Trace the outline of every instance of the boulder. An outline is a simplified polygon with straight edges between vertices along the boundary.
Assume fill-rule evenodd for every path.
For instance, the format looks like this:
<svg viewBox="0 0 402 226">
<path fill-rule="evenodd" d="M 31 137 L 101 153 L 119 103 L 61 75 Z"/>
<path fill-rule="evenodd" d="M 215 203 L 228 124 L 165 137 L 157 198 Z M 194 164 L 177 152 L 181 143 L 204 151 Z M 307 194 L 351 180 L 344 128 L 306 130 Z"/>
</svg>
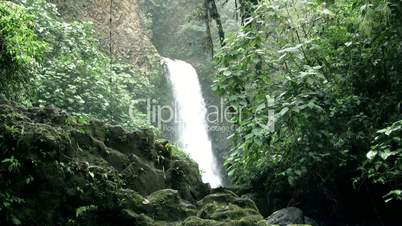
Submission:
<svg viewBox="0 0 402 226">
<path fill-rule="evenodd" d="M 147 212 L 148 216 L 150 216 L 154 219 L 164 221 L 175 221 L 182 220 L 186 218 L 191 215 L 195 215 L 196 211 L 195 206 L 190 203 L 183 200 L 179 197 L 179 191 L 170 189 L 165 189 L 153 193 L 147 197 L 147 199 L 144 203 L 147 207 Z"/>
<path fill-rule="evenodd" d="M 204 219 L 197 217 L 193 216 L 188 218 L 179 226 L 222 226 L 223 224 L 222 222 L 218 222 L 213 220 L 208 219 Z"/>
<path fill-rule="evenodd" d="M 140 225 L 143 226 L 155 226 L 155 222 L 149 217 L 143 214 L 138 214 L 135 212 L 129 209 L 123 209 L 120 214 L 121 219 L 124 221 L 125 225 L 130 226 Z"/>
<path fill-rule="evenodd" d="M 185 221 L 180 224 L 180 226 L 268 226 L 264 220 L 263 220 L 259 217 L 252 216 L 244 217 L 239 220 L 231 220 L 219 221 L 207 219 L 203 219 L 198 217 L 193 216 L 188 218 Z"/>
<path fill-rule="evenodd" d="M 146 162 L 134 154 L 129 156 L 131 164 L 125 169 L 121 172 L 125 181 L 126 181 L 127 187 L 136 191 L 142 195 L 148 195 L 155 191 L 160 190 L 166 188 L 164 172 L 155 168 L 154 168 L 152 164 Z"/>
<path fill-rule="evenodd" d="M 109 147 L 120 151 L 125 154 L 135 154 L 140 157 L 145 159 L 148 161 L 157 161 L 157 154 L 155 150 L 154 151 L 155 140 L 153 132 L 147 129 L 143 129 L 131 132 L 129 132 L 121 126 L 110 126 L 107 130 L 105 134 L 105 145 Z"/>
<path fill-rule="evenodd" d="M 267 223 L 270 224 L 278 225 L 282 226 L 286 226 L 290 224 L 304 224 L 304 215 L 302 210 L 298 208 L 294 207 L 289 207 L 277 211 L 275 212 L 267 218 Z"/>
<path fill-rule="evenodd" d="M 212 220 L 218 222 L 222 222 L 225 224 L 216 224 L 219 225 L 261 225 L 261 222 L 265 222 L 263 218 L 260 214 L 254 202 L 248 199 L 238 197 L 237 195 L 230 191 L 226 191 L 221 193 L 211 194 L 205 197 L 197 203 L 200 209 L 197 215 L 200 219 Z M 192 219 L 193 222 L 197 219 Z M 192 223 L 187 225 L 193 225 Z"/>
<path fill-rule="evenodd" d="M 239 197 L 234 193 L 230 191 L 226 191 L 225 193 L 221 193 L 211 194 L 205 197 L 197 203 L 200 206 L 204 206 L 209 203 L 217 203 L 224 204 L 231 203 L 236 205 L 242 208 L 245 208 L 257 210 L 255 203 L 251 200 L 247 198 L 241 198 Z"/>
<path fill-rule="evenodd" d="M 209 191 L 209 186 L 203 183 L 201 177 L 197 164 L 193 163 L 190 159 L 184 159 L 182 160 L 173 160 L 169 168 L 166 173 L 167 183 L 171 188 L 179 191 L 182 198 L 191 201 L 195 201 L 200 199 L 206 195 Z"/>
<path fill-rule="evenodd" d="M 250 216 L 258 216 L 259 214 L 257 210 L 248 208 L 242 208 L 236 205 L 230 203 L 226 204 L 222 204 L 218 203 L 214 202 L 216 203 L 209 203 L 202 207 L 198 214 L 199 217 L 205 219 L 210 219 L 218 221 L 235 220 L 239 220 L 245 217 Z"/>
<path fill-rule="evenodd" d="M 304 223 L 308 225 L 315 226 L 319 226 L 319 224 L 313 219 L 309 217 L 305 216 L 304 219 Z"/>
</svg>

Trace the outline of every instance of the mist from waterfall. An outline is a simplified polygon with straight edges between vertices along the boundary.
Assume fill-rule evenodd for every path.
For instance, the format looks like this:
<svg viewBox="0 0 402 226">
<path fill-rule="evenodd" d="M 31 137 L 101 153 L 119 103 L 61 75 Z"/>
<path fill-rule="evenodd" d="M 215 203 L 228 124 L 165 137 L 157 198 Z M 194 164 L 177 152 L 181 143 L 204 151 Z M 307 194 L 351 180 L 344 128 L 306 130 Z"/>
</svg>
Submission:
<svg viewBox="0 0 402 226">
<path fill-rule="evenodd" d="M 177 117 L 178 121 L 176 123 L 178 135 L 178 144 L 193 160 L 197 162 L 202 173 L 202 177 L 203 181 L 210 184 L 212 188 L 222 186 L 222 181 L 217 166 L 216 159 L 213 153 L 212 146 L 208 133 L 208 127 L 206 118 L 207 110 L 205 103 L 205 101 L 202 96 L 202 91 L 197 72 L 192 65 L 183 61 L 164 58 L 164 63 L 166 64 L 168 72 L 167 75 L 170 80 L 177 109 Z"/>
</svg>

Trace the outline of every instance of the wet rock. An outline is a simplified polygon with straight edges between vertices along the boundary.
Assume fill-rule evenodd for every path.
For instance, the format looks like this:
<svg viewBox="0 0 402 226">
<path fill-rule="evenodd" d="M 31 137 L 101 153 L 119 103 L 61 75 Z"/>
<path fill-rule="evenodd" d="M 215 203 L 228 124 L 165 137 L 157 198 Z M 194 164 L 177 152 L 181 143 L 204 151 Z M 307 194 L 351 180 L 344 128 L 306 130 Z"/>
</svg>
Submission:
<svg viewBox="0 0 402 226">
<path fill-rule="evenodd" d="M 126 155 L 113 149 L 107 149 L 107 153 L 104 157 L 105 160 L 111 165 L 118 170 L 121 171 L 125 169 L 131 165 L 129 164 L 132 164 L 129 158 L 128 159 Z"/>
<path fill-rule="evenodd" d="M 258 216 L 259 214 L 257 210 L 246 208 L 245 209 L 233 204 L 232 204 L 207 203 L 209 204 L 207 204 L 203 206 L 198 214 L 201 218 L 206 219 L 210 219 L 220 221 L 232 220 L 232 219 L 236 220 L 240 220 L 244 217 L 255 215 Z"/>
<path fill-rule="evenodd" d="M 123 209 L 121 212 L 120 217 L 124 220 L 126 224 L 124 225 L 130 225 L 134 226 L 138 225 L 145 226 L 155 226 L 155 222 L 149 217 L 144 214 L 138 214 L 135 212 L 129 209 Z"/>
<path fill-rule="evenodd" d="M 197 217 L 193 216 L 188 218 L 180 225 L 183 226 L 222 226 L 223 224 L 222 222 L 218 222 L 213 220 L 208 219 L 204 219 Z"/>
<path fill-rule="evenodd" d="M 88 126 L 86 127 L 88 132 L 91 136 L 104 143 L 106 139 L 106 133 L 107 129 L 104 122 L 97 120 L 92 120 Z"/>
<path fill-rule="evenodd" d="M 195 215 L 196 211 L 195 207 L 190 203 L 180 199 L 178 190 L 165 189 L 153 193 L 147 197 L 147 201 L 144 204 L 148 206 L 147 211 L 148 215 L 154 218 L 154 219 L 168 221 L 173 221 L 182 220 L 191 215 Z"/>
<path fill-rule="evenodd" d="M 178 190 L 181 196 L 182 197 L 187 200 L 192 201 L 198 200 L 205 196 L 209 190 L 209 186 L 203 183 L 197 165 L 189 160 L 173 160 L 170 167 L 166 173 L 167 178 L 167 182 L 171 188 Z"/>
<path fill-rule="evenodd" d="M 304 219 L 304 223 L 311 226 L 319 226 L 319 224 L 313 219 L 309 217 L 306 217 L 305 215 Z"/>
<path fill-rule="evenodd" d="M 133 154 L 130 157 L 131 164 L 122 171 L 123 178 L 126 182 L 127 186 L 132 189 L 143 195 L 147 195 L 153 192 L 166 188 L 164 172 L 155 168 L 154 168 L 152 164 L 146 162 L 137 156 Z"/>
<path fill-rule="evenodd" d="M 262 221 L 260 217 L 251 216 L 245 217 L 239 220 L 215 221 L 217 220 L 203 219 L 195 216 L 187 218 L 182 224 L 181 222 L 180 226 L 268 226 L 264 220 L 263 219 Z"/>
<path fill-rule="evenodd" d="M 256 206 L 254 202 L 248 199 L 238 197 L 237 195 L 229 191 L 224 192 L 226 193 L 221 193 L 211 194 L 200 200 L 197 204 L 200 208 L 200 209 L 197 215 L 199 218 L 204 219 L 213 220 L 219 222 L 226 222 L 222 225 L 260 225 L 265 222 L 263 218 L 258 211 Z"/>
<path fill-rule="evenodd" d="M 267 218 L 267 223 L 270 224 L 276 224 L 282 226 L 286 226 L 290 224 L 304 224 L 304 216 L 303 211 L 298 208 L 294 207 L 287 207 L 289 208 L 282 209 L 275 212 Z"/>
<path fill-rule="evenodd" d="M 157 161 L 157 154 L 154 148 L 154 144 L 155 142 L 153 133 L 150 131 L 145 129 L 137 131 L 131 132 L 126 131 L 125 129 L 120 126 L 113 126 L 108 128 L 108 130 L 106 133 L 106 138 L 105 145 L 117 150 L 125 154 L 135 154 L 149 161 Z"/>
<path fill-rule="evenodd" d="M 225 193 L 221 193 L 211 194 L 205 197 L 197 203 L 199 206 L 203 206 L 209 203 L 218 203 L 223 204 L 232 203 L 242 208 L 247 208 L 257 210 L 255 203 L 251 200 L 247 198 L 243 198 L 239 197 L 234 193 L 230 191 L 226 191 Z"/>
<path fill-rule="evenodd" d="M 61 160 L 64 156 L 61 154 L 66 153 L 71 154 L 72 149 L 68 134 L 62 130 L 45 124 L 37 124 L 33 125 L 28 123 L 22 122 L 17 125 L 5 127 L 5 133 L 16 138 L 16 142 L 14 148 L 18 150 L 23 150 L 30 156 L 34 159 L 38 159 L 38 158 L 50 160 L 51 159 L 57 159 Z"/>
</svg>

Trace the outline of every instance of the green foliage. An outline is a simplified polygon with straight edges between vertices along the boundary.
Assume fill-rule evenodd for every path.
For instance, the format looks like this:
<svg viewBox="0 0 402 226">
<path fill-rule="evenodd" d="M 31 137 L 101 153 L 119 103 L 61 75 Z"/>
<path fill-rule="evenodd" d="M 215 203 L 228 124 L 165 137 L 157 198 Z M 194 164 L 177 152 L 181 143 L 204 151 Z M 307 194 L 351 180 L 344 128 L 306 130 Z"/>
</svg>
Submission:
<svg viewBox="0 0 402 226">
<path fill-rule="evenodd" d="M 384 196 L 382 196 L 386 199 L 385 202 L 388 202 L 392 200 L 397 200 L 402 201 L 402 190 L 393 190 L 391 191 L 387 194 Z"/>
<path fill-rule="evenodd" d="M 11 5 L 18 10 L 16 17 L 20 18 L 15 25 L 11 27 L 9 19 L 2 22 L 8 26 L 8 33 L 20 35 L 12 39 L 25 44 L 16 50 L 23 52 L 15 59 L 22 59 L 15 63 L 3 64 L 5 68 L 22 67 L 29 69 L 28 71 L 23 71 L 23 75 L 32 77 L 29 84 L 29 89 L 17 92 L 25 94 L 24 102 L 30 103 L 41 106 L 52 105 L 86 117 L 94 117 L 111 122 L 119 123 L 132 128 L 145 125 L 145 108 L 132 105 L 134 100 L 151 96 L 153 87 L 150 80 L 143 72 L 135 70 L 132 66 L 120 60 L 114 59 L 100 49 L 98 41 L 94 37 L 93 25 L 88 22 L 65 22 L 58 12 L 56 6 L 44 0 L 13 0 L 19 5 L 8 2 L 4 5 Z M 39 60 L 35 54 L 41 46 L 47 46 L 48 50 Z M 31 71 L 31 63 L 35 59 L 39 67 Z M 13 46 L 19 46 L 14 43 L 9 44 Z M 24 25 L 19 27 L 18 22 Z"/>
<path fill-rule="evenodd" d="M 16 195 L 11 191 L 6 191 L 2 190 L 0 193 L 0 213 L 4 213 L 5 218 L 6 221 L 10 222 L 14 225 L 21 225 L 21 222 L 15 210 L 20 206 L 24 204 L 25 200 L 21 198 Z M 18 175 L 22 166 L 19 160 L 12 156 L 10 158 L 6 158 L 1 161 L 0 168 L 0 175 L 10 174 L 14 176 Z M 13 183 L 11 179 L 6 179 L 7 177 L 1 178 L 5 181 L 1 184 L 7 186 Z M 28 179 L 31 180 L 31 177 L 26 179 L 28 185 Z"/>
<path fill-rule="evenodd" d="M 46 43 L 38 39 L 35 29 L 34 17 L 28 13 L 24 7 L 7 1 L 2 1 L 0 4 L 0 89 L 9 92 L 11 88 L 21 83 L 25 83 L 32 79 L 33 75 L 29 70 L 34 70 L 37 66 L 38 61 L 42 55 L 46 47 Z"/>
<path fill-rule="evenodd" d="M 20 167 L 21 167 L 21 163 L 16 159 L 15 158 L 14 156 L 11 156 L 11 158 L 4 159 L 1 163 L 7 166 L 8 171 L 12 173 L 13 172 L 18 172 Z"/>
<path fill-rule="evenodd" d="M 9 193 L 5 192 L 7 193 L 0 193 L 0 200 L 2 200 L 2 202 L 0 204 L 0 212 L 6 212 L 5 217 L 6 215 L 6 221 L 10 222 L 14 225 L 20 225 L 22 224 L 20 219 L 16 216 L 14 214 L 13 208 L 24 203 L 24 200 L 18 197 L 14 196 Z"/>
<path fill-rule="evenodd" d="M 93 205 L 88 205 L 90 206 L 83 206 L 76 209 L 76 217 L 78 218 L 84 216 L 87 212 L 92 211 L 97 209 L 97 206 Z"/>
<path fill-rule="evenodd" d="M 171 150 L 173 156 L 174 156 L 180 159 L 189 160 L 191 159 L 190 156 L 181 149 L 178 147 L 174 145 L 170 145 L 170 143 L 168 148 Z"/>
<path fill-rule="evenodd" d="M 402 121 L 397 121 L 390 126 L 378 131 L 370 150 L 366 155 L 367 159 L 364 163 L 362 168 L 363 172 L 361 179 L 367 178 L 373 181 L 374 183 L 386 185 L 390 184 L 392 185 L 391 189 L 400 189 L 402 186 L 401 182 L 402 180 Z M 385 197 L 387 202 L 396 199 L 402 200 L 402 195 L 401 190 L 391 190 Z"/>
<path fill-rule="evenodd" d="M 233 106 L 234 115 L 232 120 L 237 129 L 231 138 L 235 146 L 226 160 L 226 166 L 233 181 L 240 184 L 263 180 L 267 189 L 271 189 L 276 184 L 306 190 L 319 190 L 323 184 L 336 188 L 337 182 L 347 180 L 340 175 L 358 176 L 358 169 L 365 160 L 376 131 L 400 119 L 401 79 L 402 68 L 400 63 L 402 46 L 401 41 L 402 30 L 400 26 L 401 4 L 396 1 L 337 1 L 333 3 L 311 0 L 307 1 L 289 0 L 266 0 L 259 3 L 255 11 L 238 32 L 229 36 L 226 41 L 226 45 L 216 57 L 218 72 L 213 88 L 219 94 L 223 96 L 227 104 Z M 390 168 L 384 171 L 389 178 L 384 183 L 394 183 L 399 180 L 401 169 L 391 168 L 400 165 L 401 157 L 394 149 L 382 155 L 390 158 L 384 159 L 378 154 L 377 162 Z M 372 147 L 372 152 L 379 153 L 379 149 L 388 145 L 382 142 Z"/>
</svg>

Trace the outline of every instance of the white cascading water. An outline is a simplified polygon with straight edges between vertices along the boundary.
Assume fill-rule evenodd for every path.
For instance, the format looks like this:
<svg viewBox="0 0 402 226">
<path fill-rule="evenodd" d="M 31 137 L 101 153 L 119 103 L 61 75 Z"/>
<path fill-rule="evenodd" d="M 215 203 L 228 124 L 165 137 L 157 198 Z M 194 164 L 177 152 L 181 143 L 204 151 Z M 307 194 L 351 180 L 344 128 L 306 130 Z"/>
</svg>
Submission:
<svg viewBox="0 0 402 226">
<path fill-rule="evenodd" d="M 178 118 L 178 125 L 179 145 L 193 160 L 197 162 L 202 173 L 202 177 L 203 181 L 210 184 L 214 188 L 221 186 L 222 182 L 220 175 L 217 169 L 216 159 L 212 150 L 212 145 L 208 133 L 208 127 L 206 117 L 207 109 L 203 98 L 200 84 L 197 73 L 193 66 L 183 61 L 165 58 L 164 62 L 167 67 L 168 73 L 167 73 L 172 86 L 173 93 L 176 103 Z"/>
</svg>

